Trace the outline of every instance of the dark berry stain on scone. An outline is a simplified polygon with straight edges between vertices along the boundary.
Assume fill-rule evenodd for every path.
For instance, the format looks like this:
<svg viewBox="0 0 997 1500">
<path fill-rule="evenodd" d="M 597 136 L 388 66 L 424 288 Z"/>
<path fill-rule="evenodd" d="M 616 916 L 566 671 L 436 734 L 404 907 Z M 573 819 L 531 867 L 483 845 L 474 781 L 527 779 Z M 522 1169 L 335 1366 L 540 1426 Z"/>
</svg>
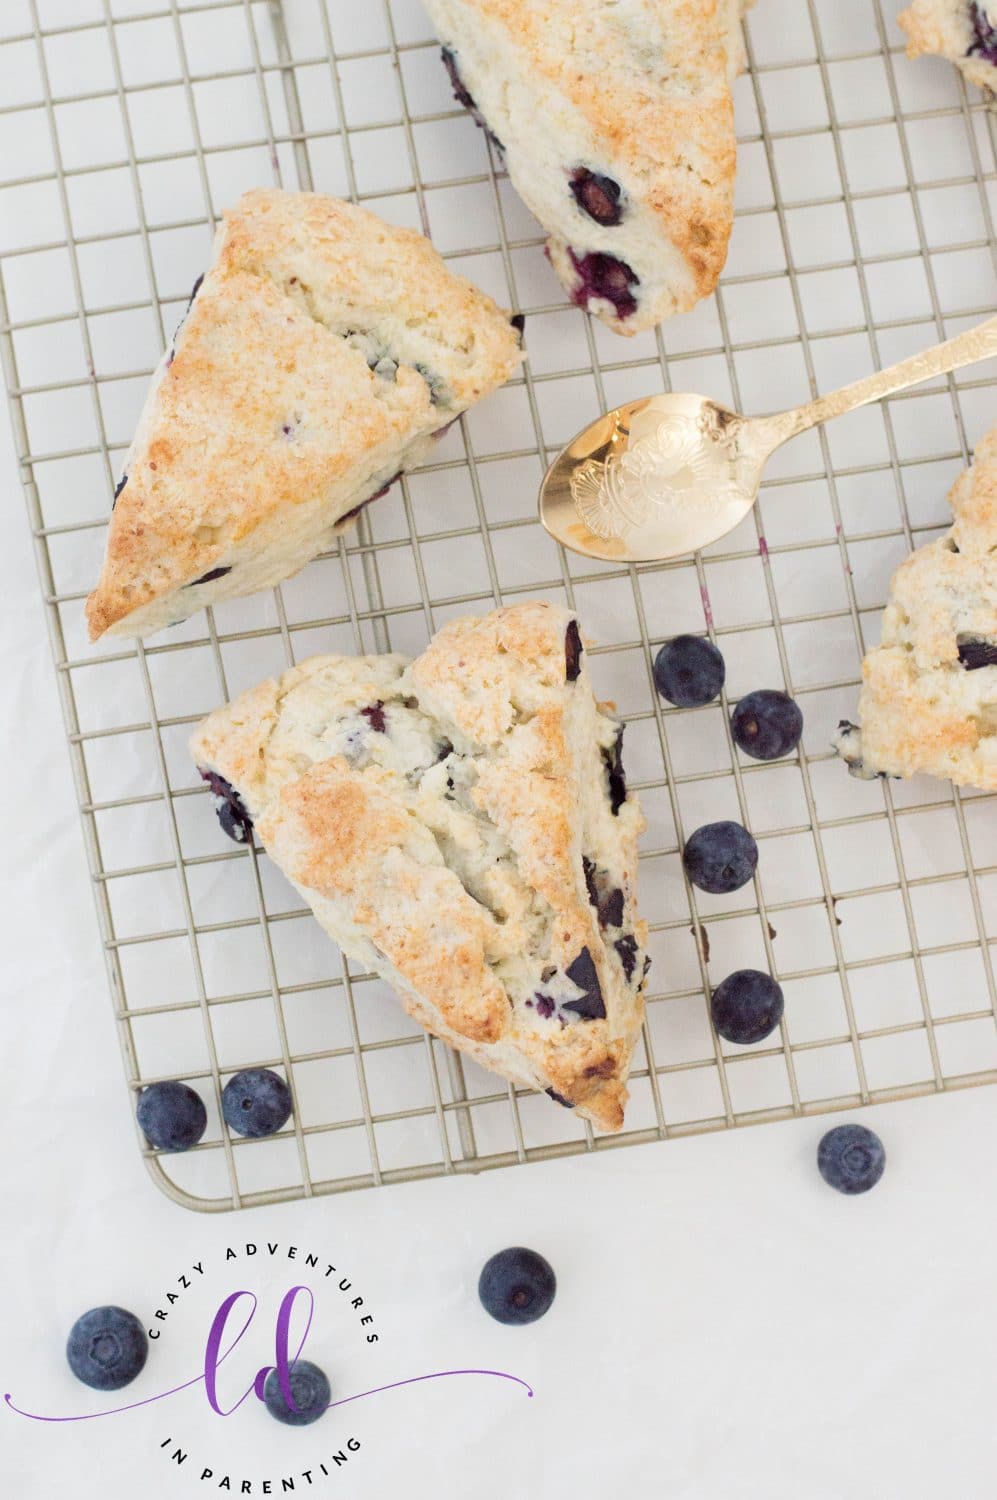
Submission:
<svg viewBox="0 0 997 1500">
<path fill-rule="evenodd" d="M 544 1091 L 552 1100 L 566 1108 L 571 1109 L 575 1108 L 574 1103 L 564 1097 L 552 1088 L 548 1088 Z"/>
<path fill-rule="evenodd" d="M 366 718 L 375 732 L 384 733 L 386 726 L 383 701 L 379 700 L 374 704 L 365 707 L 360 710 L 362 716 Z"/>
<path fill-rule="evenodd" d="M 595 965 L 589 949 L 585 946 L 566 971 L 567 978 L 584 992 L 580 998 L 563 1003 L 562 1009 L 574 1012 L 586 1020 L 604 1019 L 606 1015 L 605 1005 Z"/>
<path fill-rule="evenodd" d="M 342 515 L 336 525 L 340 526 L 358 517 L 365 507 L 387 494 L 391 487 L 402 475 L 402 470 L 395 474 L 375 492 L 368 496 L 354 507 Z"/>
<path fill-rule="evenodd" d="M 571 620 L 566 630 L 565 637 L 566 680 L 573 683 L 580 676 L 583 648 L 576 620 Z"/>
<path fill-rule="evenodd" d="M 623 890 L 617 887 L 610 890 L 598 905 L 598 915 L 600 924 L 605 927 L 621 928 L 623 922 L 624 904 Z"/>
<path fill-rule="evenodd" d="M 426 383 L 429 389 L 431 404 L 435 406 L 446 406 L 451 404 L 448 390 L 443 379 L 431 371 L 423 364 L 417 362 L 413 367 Z"/>
<path fill-rule="evenodd" d="M 126 473 L 121 476 L 114 490 L 111 509 L 113 510 L 120 495 L 128 481 L 128 474 Z"/>
<path fill-rule="evenodd" d="M 624 726 L 620 724 L 612 749 L 602 752 L 608 775 L 608 792 L 612 813 L 616 816 L 627 797 L 627 784 L 622 759 L 622 747 Z"/>
<path fill-rule="evenodd" d="M 509 320 L 511 326 L 515 329 L 519 336 L 522 343 L 525 327 L 526 315 L 522 313 L 518 313 L 511 316 Z"/>
<path fill-rule="evenodd" d="M 221 578 L 229 574 L 232 570 L 231 566 L 221 566 L 209 571 L 200 577 L 191 582 L 190 587 L 211 582 Z"/>
<path fill-rule="evenodd" d="M 635 938 L 631 935 L 627 935 L 617 940 L 614 945 L 628 982 L 632 980 L 636 963 L 637 945 Z"/>
<path fill-rule="evenodd" d="M 172 365 L 176 351 L 176 341 L 189 315 L 194 302 L 205 278 L 205 273 L 201 273 L 196 280 L 192 288 L 186 307 L 179 323 L 176 328 L 166 366 Z"/>
<path fill-rule="evenodd" d="M 958 640 L 958 657 L 965 669 L 970 671 L 997 665 L 997 642 L 975 637 L 965 637 Z"/>
<path fill-rule="evenodd" d="M 596 299 L 608 301 L 613 305 L 619 319 L 624 320 L 636 311 L 637 302 L 631 288 L 639 285 L 639 278 L 629 265 L 614 256 L 598 252 L 579 255 L 572 249 L 568 251 L 581 282 L 573 294 L 573 300 L 578 306 L 587 307 L 590 301 Z"/>
<path fill-rule="evenodd" d="M 589 902 L 597 910 L 600 926 L 618 928 L 623 926 L 624 903 L 624 894 L 622 889 L 610 884 L 607 872 L 597 870 L 592 861 L 583 855 L 583 870 Z"/>
<path fill-rule="evenodd" d="M 997 66 L 997 28 L 990 21 L 983 6 L 973 0 L 969 8 L 971 22 L 973 27 L 974 37 L 967 54 L 971 57 L 980 57 Z"/>
<path fill-rule="evenodd" d="M 477 125 L 484 130 L 486 134 L 498 150 L 504 151 L 502 143 L 490 128 L 471 94 L 463 83 L 454 52 L 445 46 L 441 51 L 441 57 L 448 73 L 456 101 L 469 112 Z"/>
<path fill-rule="evenodd" d="M 227 780 L 215 772 L 199 768 L 199 775 L 208 785 L 215 800 L 215 808 L 220 826 L 230 839 L 238 843 L 252 843 L 253 822 L 238 793 Z"/>
<path fill-rule="evenodd" d="M 615 226 L 621 222 L 623 215 L 621 203 L 622 190 L 619 184 L 611 178 L 580 166 L 572 172 L 570 179 L 570 189 L 580 208 L 593 220 L 603 226 Z"/>
<path fill-rule="evenodd" d="M 534 998 L 536 1011 L 543 1019 L 548 1019 L 553 1016 L 556 1006 L 554 999 L 550 996 L 546 995 L 541 992 L 537 992 Z"/>
</svg>

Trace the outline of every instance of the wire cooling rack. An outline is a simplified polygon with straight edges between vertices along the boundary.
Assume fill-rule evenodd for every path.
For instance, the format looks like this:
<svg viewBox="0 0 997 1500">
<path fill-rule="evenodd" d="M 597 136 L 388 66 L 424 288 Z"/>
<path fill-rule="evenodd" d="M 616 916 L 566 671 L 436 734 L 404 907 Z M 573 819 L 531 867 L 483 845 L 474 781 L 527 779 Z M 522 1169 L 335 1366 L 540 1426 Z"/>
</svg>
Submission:
<svg viewBox="0 0 997 1500">
<path fill-rule="evenodd" d="M 993 118 L 943 62 L 907 63 L 891 6 L 872 0 L 760 0 L 747 25 L 751 73 L 738 84 L 739 218 L 719 295 L 654 333 L 622 341 L 568 306 L 542 255 L 542 238 L 474 124 L 454 105 L 428 24 L 415 0 L 194 0 L 3 0 L 0 32 L 0 342 L 129 1086 L 183 1076 L 209 1104 L 206 1140 L 185 1156 L 157 1157 L 138 1139 L 156 1182 L 181 1204 L 208 1211 L 509 1164 L 997 1080 L 997 1001 L 989 939 L 997 938 L 997 802 L 934 782 L 858 784 L 828 752 L 829 734 L 854 709 L 861 652 L 875 637 L 892 567 L 947 521 L 944 493 L 995 413 L 993 367 L 979 367 L 810 433 L 777 456 L 755 517 L 695 560 L 622 569 L 560 553 L 538 528 L 534 503 L 546 456 L 602 408 L 664 386 L 705 392 L 750 413 L 794 404 L 958 331 L 997 305 L 992 203 L 997 183 Z M 190 726 L 224 698 L 314 652 L 420 648 L 447 617 L 537 595 L 571 601 L 600 645 L 591 658 L 597 686 L 627 716 L 627 766 L 649 818 L 642 856 L 642 908 L 651 925 L 651 991 L 624 1134 L 606 1138 L 541 1096 L 514 1091 L 414 1028 L 379 980 L 346 964 L 263 854 L 225 841 L 184 749 Z M 228 603 L 136 648 L 86 643 L 82 602 L 97 573 L 110 497 L 150 373 L 208 256 L 213 220 L 246 187 L 275 181 L 355 197 L 392 220 L 426 230 L 454 266 L 526 316 L 530 364 L 447 436 L 433 464 L 402 481 L 329 553 L 273 594 Z M 784 684 L 806 711 L 803 753 L 772 765 L 745 761 L 732 749 L 724 704 L 680 713 L 654 697 L 649 666 L 659 641 L 678 631 L 708 631 L 725 652 L 729 695 Z M 786 1022 L 771 1045 L 741 1050 L 713 1036 L 704 995 L 724 974 L 744 965 L 772 969 L 786 990 Z M 686 886 L 678 850 L 694 826 L 723 816 L 744 820 L 761 844 L 757 885 L 721 899 Z M 218 1116 L 220 1087 L 250 1063 L 281 1070 L 295 1093 L 294 1120 L 270 1141 L 231 1139 Z"/>
</svg>

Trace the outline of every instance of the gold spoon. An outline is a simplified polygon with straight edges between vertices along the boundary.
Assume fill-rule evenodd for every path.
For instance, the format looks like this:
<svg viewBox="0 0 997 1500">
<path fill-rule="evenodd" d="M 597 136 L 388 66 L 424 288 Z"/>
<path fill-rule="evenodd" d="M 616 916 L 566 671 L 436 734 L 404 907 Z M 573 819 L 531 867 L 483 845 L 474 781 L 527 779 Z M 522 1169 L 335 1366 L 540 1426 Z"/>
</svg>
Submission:
<svg viewBox="0 0 997 1500">
<path fill-rule="evenodd" d="M 551 464 L 540 489 L 540 517 L 548 533 L 572 550 L 599 559 L 630 562 L 664 560 L 701 549 L 731 531 L 748 514 L 757 497 L 766 461 L 779 446 L 815 425 L 933 377 L 997 354 L 996 316 L 954 338 L 869 377 L 795 409 L 767 417 L 747 418 L 696 394 L 663 394 L 631 401 L 598 418 L 575 437 Z"/>
</svg>

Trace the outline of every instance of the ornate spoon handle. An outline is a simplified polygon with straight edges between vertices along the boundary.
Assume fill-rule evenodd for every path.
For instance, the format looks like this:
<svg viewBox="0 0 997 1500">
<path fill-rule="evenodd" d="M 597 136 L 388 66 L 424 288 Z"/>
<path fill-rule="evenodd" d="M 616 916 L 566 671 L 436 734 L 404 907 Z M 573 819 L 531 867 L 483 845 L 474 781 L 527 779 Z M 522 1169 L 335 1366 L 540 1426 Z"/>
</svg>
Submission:
<svg viewBox="0 0 997 1500">
<path fill-rule="evenodd" d="M 997 355 L 997 317 L 993 317 L 974 328 L 919 354 L 910 357 L 886 369 L 787 412 L 753 421 L 758 442 L 764 443 L 770 452 L 789 439 L 818 424 L 936 376 Z"/>
</svg>

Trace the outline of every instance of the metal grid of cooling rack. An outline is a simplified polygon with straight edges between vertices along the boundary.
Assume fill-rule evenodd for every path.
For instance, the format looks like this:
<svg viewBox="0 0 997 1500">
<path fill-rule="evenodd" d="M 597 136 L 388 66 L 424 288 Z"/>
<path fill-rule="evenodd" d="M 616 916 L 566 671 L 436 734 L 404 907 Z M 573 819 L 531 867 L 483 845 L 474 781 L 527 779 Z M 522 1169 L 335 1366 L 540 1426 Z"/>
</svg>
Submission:
<svg viewBox="0 0 997 1500">
<path fill-rule="evenodd" d="M 997 935 L 996 801 L 933 783 L 859 785 L 829 756 L 828 733 L 854 705 L 861 651 L 874 637 L 890 571 L 908 549 L 945 523 L 944 491 L 993 417 L 993 370 L 979 367 L 809 435 L 778 456 L 755 517 L 695 561 L 614 569 L 558 552 L 537 528 L 534 500 L 545 457 L 601 408 L 657 387 L 701 390 L 750 412 L 793 404 L 964 327 L 997 304 L 992 207 L 997 181 L 993 118 L 943 63 L 906 63 L 890 5 L 874 0 L 760 0 L 747 25 L 750 74 L 738 84 L 739 218 L 718 297 L 653 334 L 622 342 L 567 306 L 542 257 L 542 237 L 513 194 L 484 137 L 452 103 L 427 21 L 414 0 L 35 0 L 6 0 L 0 23 L 0 342 L 129 1086 L 177 1075 L 199 1087 L 210 1108 L 205 1142 L 180 1158 L 144 1153 L 155 1180 L 181 1204 L 212 1210 L 526 1161 L 997 1080 L 997 1003 L 990 943 Z M 604 1138 L 539 1096 L 516 1093 L 411 1026 L 380 981 L 345 964 L 262 854 L 226 845 L 183 749 L 189 726 L 221 699 L 317 650 L 417 649 L 452 614 L 542 595 L 570 600 L 601 645 L 590 657 L 597 686 L 627 717 L 628 769 L 648 812 L 641 885 L 655 965 L 625 1133 Z M 137 649 L 86 645 L 81 602 L 96 573 L 110 495 L 149 374 L 208 252 L 212 220 L 245 187 L 271 181 L 345 194 L 427 232 L 457 267 L 526 315 L 530 360 L 522 376 L 455 427 L 433 465 L 405 479 L 329 554 L 272 595 L 228 603 Z M 655 645 L 678 630 L 708 631 L 727 656 L 729 694 L 784 683 L 806 710 L 802 755 L 770 766 L 737 758 L 722 706 L 678 713 L 654 697 L 649 667 Z M 703 995 L 729 970 L 749 965 L 771 968 L 786 989 L 786 1018 L 775 1044 L 743 1050 L 716 1041 Z M 677 851 L 694 825 L 724 815 L 743 819 L 760 840 L 755 890 L 712 899 L 686 887 Z M 217 1111 L 224 1079 L 250 1063 L 281 1069 L 296 1097 L 293 1122 L 269 1142 L 230 1139 Z"/>
</svg>

